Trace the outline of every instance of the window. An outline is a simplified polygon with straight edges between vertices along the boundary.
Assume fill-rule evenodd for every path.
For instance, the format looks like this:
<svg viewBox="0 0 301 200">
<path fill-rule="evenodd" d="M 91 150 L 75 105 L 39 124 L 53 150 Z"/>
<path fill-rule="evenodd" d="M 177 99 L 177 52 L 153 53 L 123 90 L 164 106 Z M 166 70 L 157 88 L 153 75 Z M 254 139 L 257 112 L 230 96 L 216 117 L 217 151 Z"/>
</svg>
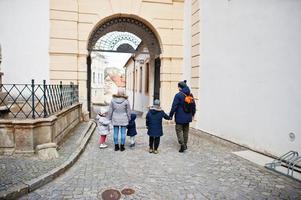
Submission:
<svg viewBox="0 0 301 200">
<path fill-rule="evenodd" d="M 140 77 L 139 88 L 139 92 L 142 93 L 142 84 L 143 76 L 142 69 L 142 65 L 140 68 Z"/>
<path fill-rule="evenodd" d="M 131 89 L 132 91 L 133 89 L 133 83 L 134 85 L 133 80 L 133 73 L 132 71 L 130 75 L 131 79 L 131 87 L 130 85 Z"/>
<path fill-rule="evenodd" d="M 132 76 L 132 89 L 134 92 L 135 88 L 135 71 L 133 71 Z"/>
<path fill-rule="evenodd" d="M 145 76 L 145 93 L 147 94 L 149 91 L 149 63 L 146 63 Z"/>
<path fill-rule="evenodd" d="M 132 90 L 132 73 L 130 73 L 129 76 L 129 89 Z"/>
<path fill-rule="evenodd" d="M 104 75 L 105 74 L 101 73 L 101 84 L 105 83 L 104 82 Z"/>
<path fill-rule="evenodd" d="M 95 72 L 93 72 L 93 83 L 95 83 Z"/>
<path fill-rule="evenodd" d="M 97 76 L 98 80 L 99 81 L 97 81 L 99 85 L 100 83 L 100 73 L 98 73 L 98 78 Z"/>
</svg>

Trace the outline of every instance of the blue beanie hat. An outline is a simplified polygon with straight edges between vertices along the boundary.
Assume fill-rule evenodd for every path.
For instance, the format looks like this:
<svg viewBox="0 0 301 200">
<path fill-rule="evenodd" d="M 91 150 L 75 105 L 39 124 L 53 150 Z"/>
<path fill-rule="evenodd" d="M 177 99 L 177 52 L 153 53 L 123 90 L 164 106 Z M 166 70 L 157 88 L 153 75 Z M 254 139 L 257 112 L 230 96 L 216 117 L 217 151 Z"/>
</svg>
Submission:
<svg viewBox="0 0 301 200">
<path fill-rule="evenodd" d="M 178 83 L 178 87 L 182 89 L 186 87 L 187 87 L 186 81 L 187 82 L 185 79 L 184 81 L 182 81 Z"/>
<path fill-rule="evenodd" d="M 155 105 L 153 106 L 160 106 L 160 100 L 159 99 L 155 99 L 153 104 Z"/>
</svg>

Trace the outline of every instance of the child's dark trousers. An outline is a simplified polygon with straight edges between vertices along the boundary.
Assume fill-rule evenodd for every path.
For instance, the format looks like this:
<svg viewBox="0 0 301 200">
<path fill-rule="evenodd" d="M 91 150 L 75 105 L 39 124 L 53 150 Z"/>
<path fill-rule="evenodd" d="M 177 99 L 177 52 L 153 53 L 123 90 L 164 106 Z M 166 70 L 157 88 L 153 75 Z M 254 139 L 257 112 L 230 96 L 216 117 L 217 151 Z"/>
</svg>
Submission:
<svg viewBox="0 0 301 200">
<path fill-rule="evenodd" d="M 152 149 L 157 150 L 159 146 L 160 142 L 160 136 L 158 137 L 151 137 L 150 135 L 149 140 L 149 145 L 150 149 Z"/>
</svg>

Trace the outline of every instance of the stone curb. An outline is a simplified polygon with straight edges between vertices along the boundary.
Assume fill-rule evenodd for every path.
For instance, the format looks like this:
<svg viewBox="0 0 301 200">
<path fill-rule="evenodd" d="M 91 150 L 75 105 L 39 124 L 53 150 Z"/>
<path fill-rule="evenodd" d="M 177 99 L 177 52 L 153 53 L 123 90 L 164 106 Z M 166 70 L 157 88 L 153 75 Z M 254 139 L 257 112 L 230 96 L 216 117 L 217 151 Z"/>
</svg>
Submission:
<svg viewBox="0 0 301 200">
<path fill-rule="evenodd" d="M 90 138 L 96 127 L 96 124 L 94 120 L 90 120 L 87 129 L 85 129 L 84 137 L 82 139 L 80 144 L 77 148 L 66 161 L 59 166 L 40 176 L 20 184 L 12 187 L 5 191 L 0 192 L 0 200 L 5 199 L 15 199 L 29 193 L 53 180 L 57 177 L 62 174 L 74 164 L 84 150 Z"/>
</svg>

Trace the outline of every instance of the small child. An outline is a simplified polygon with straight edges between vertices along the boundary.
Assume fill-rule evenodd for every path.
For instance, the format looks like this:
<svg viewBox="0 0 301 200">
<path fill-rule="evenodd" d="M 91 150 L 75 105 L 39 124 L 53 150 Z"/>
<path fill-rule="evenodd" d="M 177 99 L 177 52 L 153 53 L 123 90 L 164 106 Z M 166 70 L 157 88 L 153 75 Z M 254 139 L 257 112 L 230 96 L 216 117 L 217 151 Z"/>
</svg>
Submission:
<svg viewBox="0 0 301 200">
<path fill-rule="evenodd" d="M 147 114 L 146 119 L 146 125 L 148 130 L 147 133 L 149 136 L 149 153 L 153 153 L 157 154 L 158 153 L 158 149 L 160 142 L 160 138 L 163 134 L 162 122 L 162 118 L 167 119 L 165 120 L 170 120 L 170 118 L 160 107 L 160 102 L 157 98 L 154 102 L 154 104 L 150 109 Z"/>
<path fill-rule="evenodd" d="M 111 131 L 111 121 L 106 118 L 107 112 L 103 113 L 99 113 L 96 118 L 97 120 L 97 129 L 100 136 L 99 141 L 100 146 L 98 147 L 102 149 L 107 147 L 108 145 L 105 144 L 105 143 L 107 136 Z"/>
<path fill-rule="evenodd" d="M 130 147 L 134 147 L 135 145 L 135 135 L 137 135 L 136 127 L 135 118 L 136 120 L 136 115 L 135 113 L 131 113 L 131 118 L 127 127 L 127 136 L 130 136 Z"/>
</svg>

